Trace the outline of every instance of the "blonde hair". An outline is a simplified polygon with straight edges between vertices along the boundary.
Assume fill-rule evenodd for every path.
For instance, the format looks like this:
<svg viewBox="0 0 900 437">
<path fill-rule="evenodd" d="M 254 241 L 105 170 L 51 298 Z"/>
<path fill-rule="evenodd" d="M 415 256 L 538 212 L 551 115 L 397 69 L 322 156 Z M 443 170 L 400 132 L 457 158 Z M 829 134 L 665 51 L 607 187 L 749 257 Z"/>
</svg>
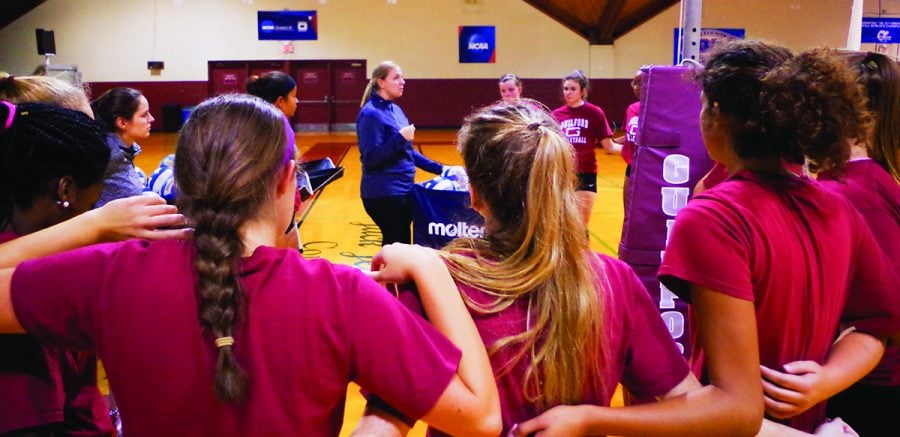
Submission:
<svg viewBox="0 0 900 437">
<path fill-rule="evenodd" d="M 13 76 L 0 71 L 0 99 L 16 104 L 27 102 L 52 104 L 75 110 L 84 111 L 90 107 L 88 98 L 84 89 L 76 87 L 59 79 L 46 76 Z M 87 115 L 94 116 L 92 112 Z"/>
<path fill-rule="evenodd" d="M 481 305 L 464 296 L 470 309 L 481 314 L 501 313 L 519 299 L 527 299 L 530 322 L 526 331 L 502 339 L 488 347 L 491 354 L 503 348 L 516 348 L 513 359 L 499 373 L 509 372 L 521 359 L 529 359 L 522 393 L 543 408 L 580 402 L 587 391 L 603 389 L 601 373 L 605 369 L 603 300 L 597 297 L 603 292 L 604 273 L 591 267 L 590 250 L 577 207 L 574 151 L 555 123 L 536 101 L 525 99 L 519 102 L 500 102 L 470 115 L 459 133 L 458 142 L 473 189 L 489 210 L 484 239 L 458 239 L 448 245 L 442 254 L 454 279 L 494 297 L 490 304 Z"/>
<path fill-rule="evenodd" d="M 392 71 L 400 67 L 392 61 L 388 60 L 381 63 L 373 70 L 371 78 L 365 89 L 360 105 L 360 108 L 364 106 L 371 96 L 372 93 L 380 91 L 376 80 L 385 80 L 390 73 Z"/>
</svg>

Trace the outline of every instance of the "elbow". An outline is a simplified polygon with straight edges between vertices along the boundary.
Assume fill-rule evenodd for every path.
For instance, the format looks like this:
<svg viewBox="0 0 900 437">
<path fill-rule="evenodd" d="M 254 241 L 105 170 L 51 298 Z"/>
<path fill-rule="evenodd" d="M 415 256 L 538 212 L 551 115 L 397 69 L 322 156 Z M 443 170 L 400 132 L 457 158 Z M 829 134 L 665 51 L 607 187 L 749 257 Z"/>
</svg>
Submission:
<svg viewBox="0 0 900 437">
<path fill-rule="evenodd" d="M 759 403 L 755 403 L 743 402 L 741 406 L 731 411 L 733 411 L 730 429 L 726 434 L 730 435 L 751 436 L 757 435 L 761 429 L 764 417 L 764 410 L 761 398 Z"/>
<path fill-rule="evenodd" d="M 481 420 L 474 423 L 475 426 L 471 435 L 490 437 L 497 437 L 502 431 L 502 418 L 499 409 L 483 417 Z"/>
</svg>

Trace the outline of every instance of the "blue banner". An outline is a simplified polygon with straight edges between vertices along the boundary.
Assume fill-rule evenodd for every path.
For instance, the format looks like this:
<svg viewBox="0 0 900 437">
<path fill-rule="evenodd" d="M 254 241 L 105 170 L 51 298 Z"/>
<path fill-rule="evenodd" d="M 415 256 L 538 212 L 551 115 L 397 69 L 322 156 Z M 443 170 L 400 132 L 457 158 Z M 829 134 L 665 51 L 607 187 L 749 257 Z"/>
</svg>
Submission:
<svg viewBox="0 0 900 437">
<path fill-rule="evenodd" d="M 862 21 L 861 36 L 861 43 L 890 44 L 896 44 L 900 43 L 900 18 L 863 17 Z"/>
<path fill-rule="evenodd" d="M 281 41 L 302 40 L 317 40 L 317 16 L 316 11 L 258 11 L 258 40 L 277 40 Z"/>
<path fill-rule="evenodd" d="M 702 28 L 700 35 L 700 46 L 699 50 L 701 63 L 704 64 L 709 52 L 717 45 L 732 39 L 745 39 L 745 29 L 733 28 Z M 681 45 L 681 40 L 679 37 L 679 28 L 675 28 L 674 33 L 673 64 L 677 64 L 681 61 L 678 58 L 678 52 Z"/>
<path fill-rule="evenodd" d="M 484 232 L 484 218 L 470 206 L 469 192 L 446 191 L 429 189 L 417 183 L 413 188 L 412 193 L 414 205 L 413 212 L 413 243 L 434 248 L 441 248 L 454 239 L 460 237 L 482 237 Z"/>
<path fill-rule="evenodd" d="M 458 28 L 459 38 L 459 63 L 495 63 L 496 59 L 495 32 L 495 26 L 461 26 Z"/>
</svg>

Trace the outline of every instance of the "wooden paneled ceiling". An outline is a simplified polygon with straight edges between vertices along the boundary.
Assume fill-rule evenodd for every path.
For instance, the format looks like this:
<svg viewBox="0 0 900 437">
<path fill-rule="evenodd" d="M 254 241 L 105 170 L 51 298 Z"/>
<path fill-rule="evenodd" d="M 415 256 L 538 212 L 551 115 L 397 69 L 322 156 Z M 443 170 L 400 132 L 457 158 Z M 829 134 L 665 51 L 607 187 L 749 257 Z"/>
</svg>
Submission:
<svg viewBox="0 0 900 437">
<path fill-rule="evenodd" d="M 599 45 L 612 44 L 616 39 L 679 2 L 679 0 L 523 0 L 585 38 L 593 45 Z"/>
<path fill-rule="evenodd" d="M 616 39 L 670 7 L 680 0 L 524 0 L 524 1 L 585 38 L 592 44 L 612 44 Z M 0 13 L 0 29 L 46 0 L 0 0 L 2 7 Z"/>
</svg>

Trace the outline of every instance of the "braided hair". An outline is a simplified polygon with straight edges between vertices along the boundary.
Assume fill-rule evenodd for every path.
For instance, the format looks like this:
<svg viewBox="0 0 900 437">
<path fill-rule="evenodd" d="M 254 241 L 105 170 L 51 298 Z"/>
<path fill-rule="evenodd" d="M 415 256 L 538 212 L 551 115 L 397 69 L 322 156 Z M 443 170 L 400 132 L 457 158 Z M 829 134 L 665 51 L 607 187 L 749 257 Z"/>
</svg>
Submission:
<svg viewBox="0 0 900 437">
<path fill-rule="evenodd" d="M 14 209 L 29 209 L 38 198 L 55 195 L 56 182 L 60 177 L 71 176 L 78 188 L 85 188 L 102 182 L 110 154 L 103 131 L 84 113 L 52 105 L 37 103 L 26 103 L 15 105 L 3 101 L 0 105 L 0 149 L 0 230 L 9 224 Z"/>
<path fill-rule="evenodd" d="M 281 113 L 277 108 L 257 97 L 234 94 L 215 97 L 199 105 L 183 128 L 176 147 L 175 173 L 178 207 L 194 225 L 193 241 L 197 251 L 192 264 L 197 271 L 198 314 L 201 326 L 219 347 L 214 380 L 214 390 L 219 400 L 231 404 L 238 403 L 246 397 L 247 375 L 236 360 L 232 335 L 241 318 L 244 297 L 237 275 L 237 266 L 246 249 L 238 230 L 256 216 L 263 204 L 273 196 L 273 186 L 279 170 L 290 161 L 292 155 L 286 152 L 287 143 Z"/>
</svg>

